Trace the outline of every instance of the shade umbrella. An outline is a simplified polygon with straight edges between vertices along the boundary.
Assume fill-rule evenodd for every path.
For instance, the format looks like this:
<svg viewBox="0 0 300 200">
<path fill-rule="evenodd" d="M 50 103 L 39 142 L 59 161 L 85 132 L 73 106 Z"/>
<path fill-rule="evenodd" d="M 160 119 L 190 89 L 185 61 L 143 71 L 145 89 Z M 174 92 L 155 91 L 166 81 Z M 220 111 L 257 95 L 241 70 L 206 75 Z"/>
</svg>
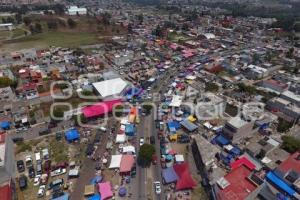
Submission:
<svg viewBox="0 0 300 200">
<path fill-rule="evenodd" d="M 124 187 L 121 187 L 119 190 L 119 196 L 120 196 L 122 197 L 126 195 L 127 191 L 128 190 Z"/>
</svg>

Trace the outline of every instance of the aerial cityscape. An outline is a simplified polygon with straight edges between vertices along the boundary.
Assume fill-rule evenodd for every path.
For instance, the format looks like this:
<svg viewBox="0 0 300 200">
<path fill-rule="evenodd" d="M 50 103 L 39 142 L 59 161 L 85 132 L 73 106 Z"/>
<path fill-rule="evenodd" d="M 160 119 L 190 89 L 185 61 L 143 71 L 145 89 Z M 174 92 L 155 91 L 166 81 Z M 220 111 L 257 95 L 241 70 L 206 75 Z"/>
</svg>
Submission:
<svg viewBox="0 0 300 200">
<path fill-rule="evenodd" d="M 300 0 L 84 0 L 0 0 L 0 200 L 222 200 L 300 200 Z"/>
</svg>

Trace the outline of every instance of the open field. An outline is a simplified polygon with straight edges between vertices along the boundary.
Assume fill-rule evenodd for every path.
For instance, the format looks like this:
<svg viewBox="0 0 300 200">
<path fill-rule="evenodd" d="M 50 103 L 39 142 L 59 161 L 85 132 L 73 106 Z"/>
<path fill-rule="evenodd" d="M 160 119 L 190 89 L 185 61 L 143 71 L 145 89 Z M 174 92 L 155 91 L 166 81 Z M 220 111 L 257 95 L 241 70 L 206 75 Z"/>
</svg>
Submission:
<svg viewBox="0 0 300 200">
<path fill-rule="evenodd" d="M 96 35 L 97 34 L 89 33 L 74 33 L 54 32 L 45 32 L 47 33 L 43 33 L 26 37 L 3 42 L 2 45 L 0 43 L 0 48 L 8 52 L 10 51 L 14 51 L 20 49 L 33 48 L 31 47 L 40 48 L 45 48 L 49 46 L 73 47 L 77 47 L 83 45 L 95 44 L 95 43 L 99 42 L 99 40 Z"/>
<path fill-rule="evenodd" d="M 12 39 L 3 41 L 11 35 L 8 31 L 0 32 L 0 47 L 1 51 L 8 52 L 29 48 L 46 48 L 50 46 L 55 46 L 75 48 L 83 45 L 87 45 L 100 43 L 104 40 L 114 35 L 121 35 L 126 34 L 127 30 L 117 25 L 105 25 L 100 21 L 95 18 L 91 17 L 72 17 L 72 20 L 77 24 L 73 27 L 69 27 L 68 22 L 69 17 L 65 16 L 37 16 L 29 16 L 31 20 L 31 25 L 33 26 L 37 23 L 41 24 L 42 28 L 42 33 L 25 36 L 24 30 L 30 30 L 29 26 L 23 26 L 12 31 Z M 56 29 L 49 29 L 48 23 L 56 23 L 57 25 Z"/>
</svg>

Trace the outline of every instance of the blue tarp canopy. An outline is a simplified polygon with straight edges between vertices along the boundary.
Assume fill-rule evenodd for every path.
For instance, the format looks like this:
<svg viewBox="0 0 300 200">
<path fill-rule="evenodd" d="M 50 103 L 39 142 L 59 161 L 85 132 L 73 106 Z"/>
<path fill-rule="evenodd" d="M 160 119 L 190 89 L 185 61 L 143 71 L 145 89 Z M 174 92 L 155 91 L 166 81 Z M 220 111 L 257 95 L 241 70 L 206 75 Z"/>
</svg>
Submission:
<svg viewBox="0 0 300 200">
<path fill-rule="evenodd" d="M 88 198 L 88 200 L 101 200 L 101 198 L 100 194 L 94 194 L 94 195 Z"/>
<path fill-rule="evenodd" d="M 10 128 L 10 122 L 8 121 L 2 121 L 1 123 L 0 121 L 0 125 L 1 129 L 2 129 L 6 130 Z"/>
<path fill-rule="evenodd" d="M 134 87 L 135 88 L 129 88 L 131 89 L 127 90 L 125 94 L 127 99 L 132 99 L 132 98 L 140 95 L 143 91 L 143 90 L 142 88 L 138 88 Z"/>
<path fill-rule="evenodd" d="M 76 128 L 72 128 L 74 129 L 71 129 L 67 131 L 66 130 L 65 137 L 68 142 L 71 142 L 79 139 L 80 137 L 80 135 L 77 129 Z"/>
<path fill-rule="evenodd" d="M 135 127 L 134 124 L 127 124 L 125 127 L 125 134 L 129 136 L 134 136 L 135 131 Z"/>
<path fill-rule="evenodd" d="M 180 128 L 180 124 L 176 121 L 169 121 L 168 123 L 167 121 L 168 130 L 169 128 L 170 132 L 176 132 L 176 130 Z"/>
<path fill-rule="evenodd" d="M 191 132 L 197 129 L 199 127 L 197 126 L 193 123 L 186 119 L 187 120 L 185 120 L 179 123 L 184 127 L 184 128 Z"/>
<path fill-rule="evenodd" d="M 127 191 L 128 190 L 124 187 L 121 187 L 119 190 L 119 196 L 120 196 L 122 197 L 126 195 Z"/>
<path fill-rule="evenodd" d="M 237 156 L 241 154 L 241 149 L 235 146 L 230 150 L 230 153 Z"/>
<path fill-rule="evenodd" d="M 223 146 L 223 145 L 227 145 L 231 142 L 222 135 L 217 135 L 219 136 L 216 136 L 214 140 L 215 140 L 216 143 Z"/>
<path fill-rule="evenodd" d="M 267 179 L 279 188 L 291 196 L 295 196 L 293 195 L 297 192 L 286 183 L 281 179 L 278 177 L 271 171 L 272 172 L 270 172 L 266 175 Z"/>
<path fill-rule="evenodd" d="M 65 194 L 59 197 L 55 198 L 51 199 L 53 200 L 69 200 L 69 194 L 67 193 L 63 193 Z"/>
<path fill-rule="evenodd" d="M 94 177 L 90 182 L 90 183 L 94 185 L 101 182 L 103 178 L 104 177 L 98 175 Z"/>
<path fill-rule="evenodd" d="M 179 178 L 176 173 L 173 167 L 168 167 L 170 168 L 166 168 L 162 170 L 162 175 L 165 183 L 167 184 L 171 183 L 176 182 Z"/>
</svg>

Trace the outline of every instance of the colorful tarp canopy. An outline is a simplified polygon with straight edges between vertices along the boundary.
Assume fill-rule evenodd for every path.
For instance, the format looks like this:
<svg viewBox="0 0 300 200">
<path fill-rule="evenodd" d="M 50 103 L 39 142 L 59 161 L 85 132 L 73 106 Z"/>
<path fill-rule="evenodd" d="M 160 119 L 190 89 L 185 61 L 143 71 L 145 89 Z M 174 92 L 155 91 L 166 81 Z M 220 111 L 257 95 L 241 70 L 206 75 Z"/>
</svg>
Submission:
<svg viewBox="0 0 300 200">
<path fill-rule="evenodd" d="M 175 171 L 179 178 L 176 184 L 176 190 L 180 190 L 189 189 L 195 187 L 196 185 L 195 181 L 192 178 L 190 173 L 188 164 L 185 162 L 180 164 L 175 164 L 173 167 Z"/>
<path fill-rule="evenodd" d="M 254 164 L 249 160 L 245 157 L 243 157 L 239 159 L 232 163 L 231 162 L 231 166 L 230 164 L 232 170 L 233 170 L 237 168 L 242 165 L 245 165 L 248 169 L 253 170 L 256 168 L 255 164 Z"/>
<path fill-rule="evenodd" d="M 85 117 L 88 118 L 95 117 L 111 112 L 114 106 L 121 104 L 121 99 L 114 99 L 114 100 L 99 102 L 101 103 L 97 103 L 91 106 L 89 106 L 82 108 L 82 111 Z"/>
<path fill-rule="evenodd" d="M 165 183 L 167 184 L 171 183 L 176 182 L 179 178 L 176 173 L 173 167 L 168 167 L 170 168 L 166 168 L 162 170 L 162 175 Z"/>
<path fill-rule="evenodd" d="M 6 130 L 10 128 L 10 122 L 8 121 L 3 121 L 1 122 L 0 123 L 0 128 Z"/>
<path fill-rule="evenodd" d="M 70 128 L 67 132 L 66 130 L 65 137 L 68 142 L 71 142 L 79 139 L 80 137 L 80 135 L 77 129 L 75 128 L 71 129 Z"/>
<path fill-rule="evenodd" d="M 90 183 L 94 185 L 102 181 L 103 177 L 102 176 L 98 176 L 98 175 L 94 177 L 90 182 Z"/>
<path fill-rule="evenodd" d="M 120 173 L 125 173 L 130 172 L 133 166 L 135 161 L 134 160 L 134 156 L 132 155 L 123 155 L 121 159 L 120 168 Z"/>
<path fill-rule="evenodd" d="M 101 196 L 101 199 L 105 200 L 106 199 L 113 197 L 113 193 L 111 189 L 111 185 L 110 182 L 106 182 L 104 183 L 99 183 L 98 186 L 99 192 Z"/>
<path fill-rule="evenodd" d="M 88 198 L 88 200 L 101 200 L 101 196 L 98 194 L 96 194 Z"/>
<path fill-rule="evenodd" d="M 188 120 L 187 119 L 181 122 L 180 123 L 184 128 L 191 132 L 197 129 L 199 127 Z"/>
<path fill-rule="evenodd" d="M 266 178 L 282 190 L 284 191 L 291 196 L 294 196 L 296 193 L 297 192 L 281 179 L 278 177 L 271 171 L 272 172 L 269 172 L 266 176 Z"/>
</svg>

